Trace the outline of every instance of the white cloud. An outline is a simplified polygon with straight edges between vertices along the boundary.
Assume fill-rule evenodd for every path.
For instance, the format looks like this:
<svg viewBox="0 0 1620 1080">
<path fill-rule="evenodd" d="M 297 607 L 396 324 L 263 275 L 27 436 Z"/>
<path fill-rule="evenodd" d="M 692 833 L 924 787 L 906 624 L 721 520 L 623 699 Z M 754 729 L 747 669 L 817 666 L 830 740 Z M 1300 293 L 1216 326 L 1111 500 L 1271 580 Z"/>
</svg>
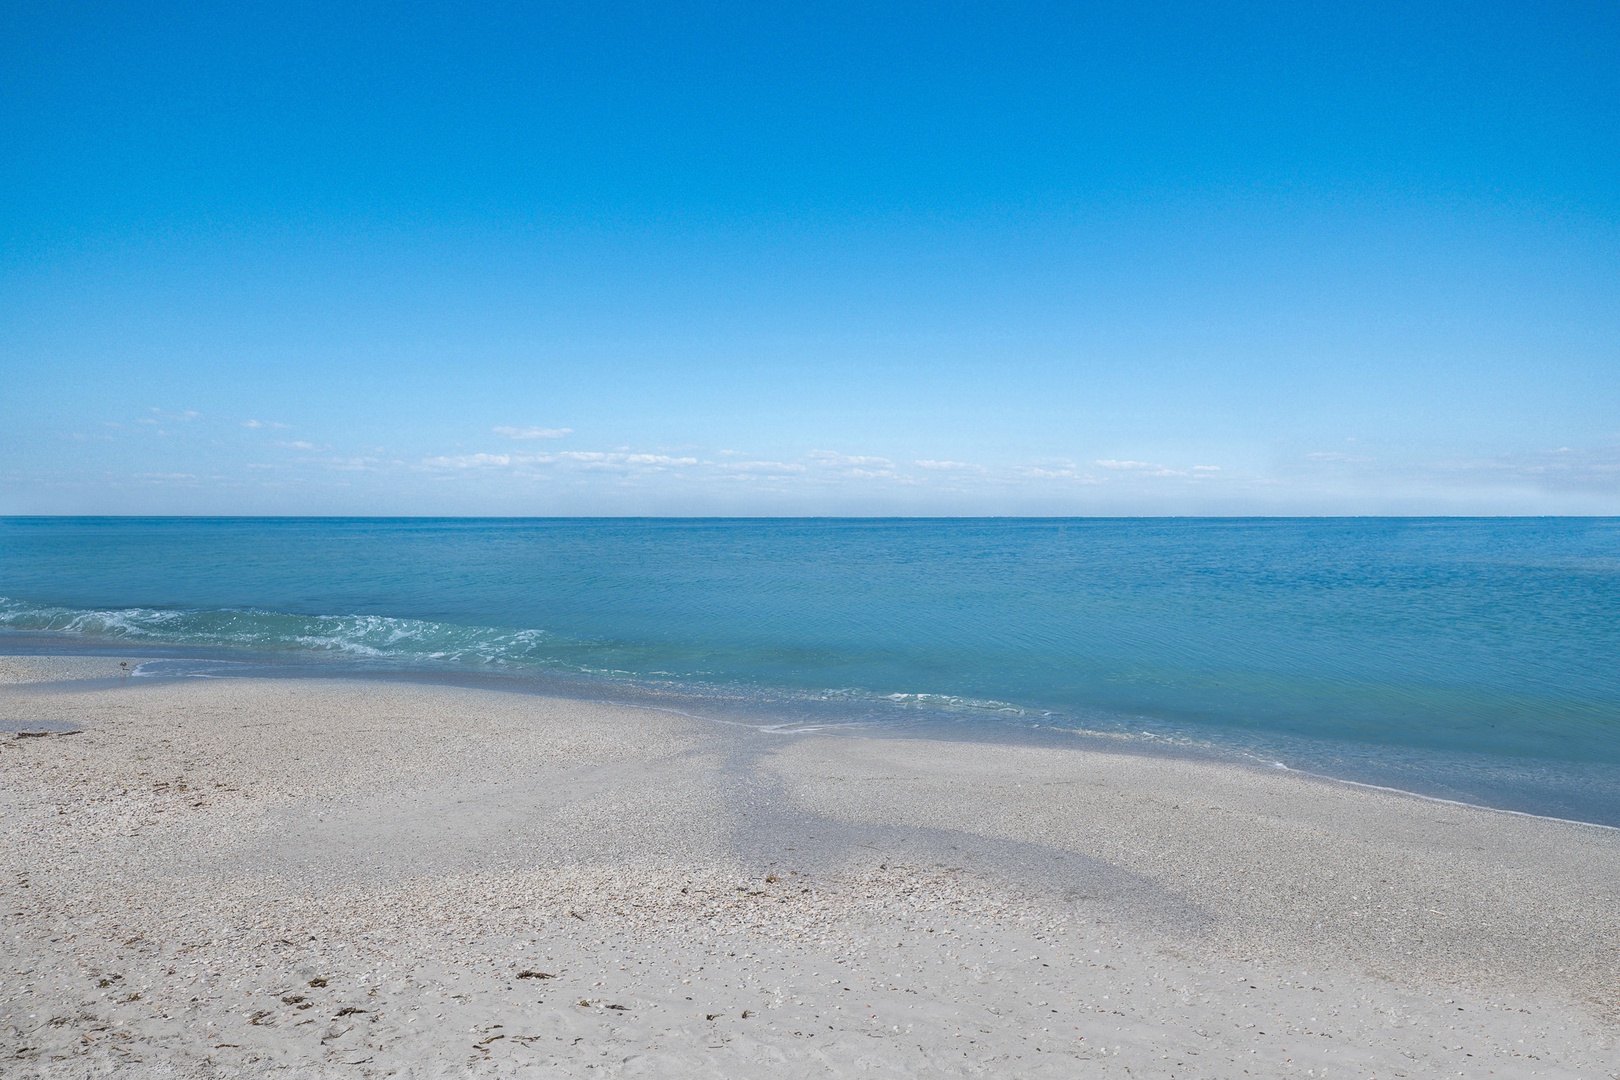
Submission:
<svg viewBox="0 0 1620 1080">
<path fill-rule="evenodd" d="M 1065 480 L 1083 484 L 1096 484 L 1100 482 L 1094 477 L 1081 471 L 1074 462 L 1059 461 L 1040 466 L 1031 466 L 1019 468 L 1016 472 L 1021 476 L 1031 479 Z"/>
<path fill-rule="evenodd" d="M 486 467 L 505 467 L 511 465 L 513 461 L 512 455 L 477 453 L 475 454 L 451 456 L 440 456 L 424 459 L 422 464 L 430 468 L 449 469 L 466 469 Z"/>
<path fill-rule="evenodd" d="M 860 467 L 869 466 L 888 468 L 893 467 L 893 461 L 884 457 L 847 455 L 832 451 L 820 450 L 812 450 L 808 456 L 819 463 L 831 465 Z"/>
<path fill-rule="evenodd" d="M 353 458 L 334 458 L 327 462 L 327 468 L 334 471 L 349 472 L 378 472 L 376 458 L 355 457 Z"/>
<path fill-rule="evenodd" d="M 282 430 L 290 428 L 291 425 L 283 423 L 271 421 L 262 421 L 255 419 L 250 419 L 241 423 L 241 426 L 249 429 L 273 429 Z"/>
<path fill-rule="evenodd" d="M 529 475 L 536 475 L 531 469 L 536 466 L 556 466 L 566 468 L 613 471 L 623 473 L 640 472 L 656 472 L 699 465 L 699 459 L 658 454 L 615 451 L 564 451 L 545 454 L 500 454 L 482 453 L 436 456 L 423 459 L 417 467 L 441 470 L 498 469 L 529 469 Z"/>
<path fill-rule="evenodd" d="M 893 462 L 888 458 L 877 456 L 847 455 L 832 451 L 814 450 L 807 456 L 818 469 L 849 479 L 897 479 Z"/>
<path fill-rule="evenodd" d="M 306 451 L 322 451 L 331 449 L 331 446 L 321 446 L 302 440 L 295 441 L 285 441 L 277 442 L 275 445 L 282 448 Z"/>
<path fill-rule="evenodd" d="M 728 473 L 779 474 L 804 473 L 807 466 L 797 463 L 787 463 L 775 461 L 745 461 L 731 462 L 719 463 L 719 468 Z"/>
<path fill-rule="evenodd" d="M 1212 473 L 1221 471 L 1221 467 L 1214 465 L 1196 465 L 1192 467 L 1192 471 L 1196 473 Z"/>
<path fill-rule="evenodd" d="M 603 452 L 567 451 L 558 453 L 553 457 L 557 460 L 574 462 L 587 467 L 606 468 L 651 467 L 658 469 L 673 467 L 687 467 L 697 465 L 698 459 L 691 457 L 674 457 L 660 454 L 630 453 L 621 451 Z"/>
<path fill-rule="evenodd" d="M 520 427 L 503 425 L 492 428 L 494 433 L 516 440 L 557 439 L 563 438 L 573 433 L 571 428 Z"/>
<path fill-rule="evenodd" d="M 691 457 L 673 457 L 665 455 L 643 454 L 629 454 L 625 456 L 625 461 L 630 464 L 643 465 L 674 466 L 682 467 L 696 465 L 698 459 Z"/>
<path fill-rule="evenodd" d="M 963 462 L 948 460 L 920 459 L 913 462 L 915 466 L 926 470 L 949 471 L 961 471 L 983 473 L 987 471 L 983 466 Z"/>
<path fill-rule="evenodd" d="M 1099 467 L 1110 470 L 1128 472 L 1144 475 L 1160 477 L 1185 476 L 1189 474 L 1184 470 L 1175 470 L 1159 464 L 1132 460 L 1108 459 L 1099 459 L 1094 463 Z"/>
</svg>

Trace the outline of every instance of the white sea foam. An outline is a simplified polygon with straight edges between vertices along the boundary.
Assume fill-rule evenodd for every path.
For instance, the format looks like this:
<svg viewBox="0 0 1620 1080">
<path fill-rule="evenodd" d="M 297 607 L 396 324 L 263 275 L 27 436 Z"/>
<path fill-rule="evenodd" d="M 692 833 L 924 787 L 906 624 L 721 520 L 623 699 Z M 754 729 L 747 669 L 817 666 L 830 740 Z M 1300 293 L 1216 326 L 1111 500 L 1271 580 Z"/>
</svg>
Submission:
<svg viewBox="0 0 1620 1080">
<path fill-rule="evenodd" d="M 409 663 L 427 661 L 496 664 L 537 660 L 536 652 L 551 640 L 542 630 L 483 627 L 378 615 L 304 615 L 248 609 L 178 610 L 139 607 L 83 610 L 0 598 L 0 628 L 14 631 L 70 635 L 110 640 L 185 646 L 218 646 L 275 651 L 295 651 Z"/>
</svg>

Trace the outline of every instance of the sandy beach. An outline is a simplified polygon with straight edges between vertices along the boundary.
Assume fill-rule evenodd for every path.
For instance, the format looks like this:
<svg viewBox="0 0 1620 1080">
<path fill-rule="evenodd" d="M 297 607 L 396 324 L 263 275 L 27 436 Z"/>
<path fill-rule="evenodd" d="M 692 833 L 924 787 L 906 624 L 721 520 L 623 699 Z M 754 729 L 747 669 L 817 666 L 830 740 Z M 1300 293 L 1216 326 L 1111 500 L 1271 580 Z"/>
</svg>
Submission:
<svg viewBox="0 0 1620 1080">
<path fill-rule="evenodd" d="M 653 711 L 486 690 L 373 680 L 120 680 L 117 658 L 0 657 L 0 879 L 6 919 L 0 954 L 0 1077 L 745 1076 L 1228 1077 L 1620 1077 L 1620 831 L 1485 811 L 1276 772 L 1093 750 L 766 732 Z"/>
</svg>

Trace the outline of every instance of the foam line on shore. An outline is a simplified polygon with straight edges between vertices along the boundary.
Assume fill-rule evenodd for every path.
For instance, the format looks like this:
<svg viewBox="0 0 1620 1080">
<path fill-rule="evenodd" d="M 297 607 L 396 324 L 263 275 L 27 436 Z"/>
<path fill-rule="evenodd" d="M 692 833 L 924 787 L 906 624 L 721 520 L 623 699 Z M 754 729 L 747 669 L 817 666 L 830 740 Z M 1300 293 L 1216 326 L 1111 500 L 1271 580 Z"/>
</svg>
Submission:
<svg viewBox="0 0 1620 1080">
<path fill-rule="evenodd" d="M 1274 762 L 1271 768 L 1321 781 L 1363 789 L 1388 793 L 1425 801 L 1492 813 L 1581 826 L 1588 828 L 1620 832 L 1620 826 L 1616 826 L 1573 818 L 1542 814 L 1491 806 L 1487 804 L 1436 796 L 1401 788 L 1347 779 L 1291 767 L 1281 762 Z"/>
</svg>

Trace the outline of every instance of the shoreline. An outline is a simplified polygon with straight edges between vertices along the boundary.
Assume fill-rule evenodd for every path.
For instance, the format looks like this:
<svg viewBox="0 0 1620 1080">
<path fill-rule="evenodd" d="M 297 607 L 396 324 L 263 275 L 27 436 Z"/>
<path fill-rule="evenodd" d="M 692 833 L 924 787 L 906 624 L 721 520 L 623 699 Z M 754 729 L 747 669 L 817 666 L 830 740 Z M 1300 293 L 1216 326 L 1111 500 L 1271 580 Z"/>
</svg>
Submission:
<svg viewBox="0 0 1620 1080">
<path fill-rule="evenodd" d="M 1120 716 L 1120 731 L 1016 720 L 1002 724 L 981 717 L 946 720 L 934 715 L 918 719 L 759 719 L 759 709 L 785 709 L 784 703 L 768 694 L 751 701 L 747 688 L 649 685 L 634 679 L 592 675 L 377 665 L 314 654 L 298 658 L 222 647 L 165 645 L 141 650 L 132 643 L 110 641 L 74 648 L 45 636 L 0 634 L 0 657 L 137 659 L 125 677 L 157 680 L 227 678 L 347 680 L 404 685 L 438 685 L 663 712 L 707 723 L 758 730 L 837 737 L 940 741 L 1009 746 L 1031 745 L 1209 762 L 1270 772 L 1274 769 L 1317 780 L 1508 815 L 1620 830 L 1620 820 L 1611 822 L 1492 803 L 1457 791 L 1447 794 L 1329 772 L 1310 766 L 1277 761 L 1251 747 L 1165 736 L 1149 731 L 1131 731 Z M 183 663 L 187 661 L 241 665 L 253 670 L 240 674 L 155 674 L 135 672 L 143 663 Z M 1326 751 L 1334 744 L 1304 740 L 1301 747 Z M 1465 760 L 1461 755 L 1425 750 L 1453 763 Z M 13 653 L 17 641 L 27 639 L 35 648 Z M 805 698 L 827 706 L 827 698 Z"/>
<path fill-rule="evenodd" d="M 105 688 L 11 681 L 0 687 L 5 712 L 80 723 L 81 735 L 0 739 L 4 891 L 17 935 L 1 947 L 0 1022 L 22 1076 L 75 1076 L 136 1061 L 187 1075 L 571 1075 L 591 1064 L 611 1075 L 860 1072 L 1067 1076 L 1083 1062 L 1098 1075 L 1383 1075 L 1391 1068 L 1494 1068 L 1497 1075 L 1597 1076 L 1619 1047 L 1620 837 L 1574 824 L 1508 816 L 1215 763 L 1043 747 L 807 736 L 725 728 L 680 716 L 525 695 L 378 681 L 220 679 Z M 6 658 L 0 675 L 84 676 L 105 660 Z"/>
</svg>

